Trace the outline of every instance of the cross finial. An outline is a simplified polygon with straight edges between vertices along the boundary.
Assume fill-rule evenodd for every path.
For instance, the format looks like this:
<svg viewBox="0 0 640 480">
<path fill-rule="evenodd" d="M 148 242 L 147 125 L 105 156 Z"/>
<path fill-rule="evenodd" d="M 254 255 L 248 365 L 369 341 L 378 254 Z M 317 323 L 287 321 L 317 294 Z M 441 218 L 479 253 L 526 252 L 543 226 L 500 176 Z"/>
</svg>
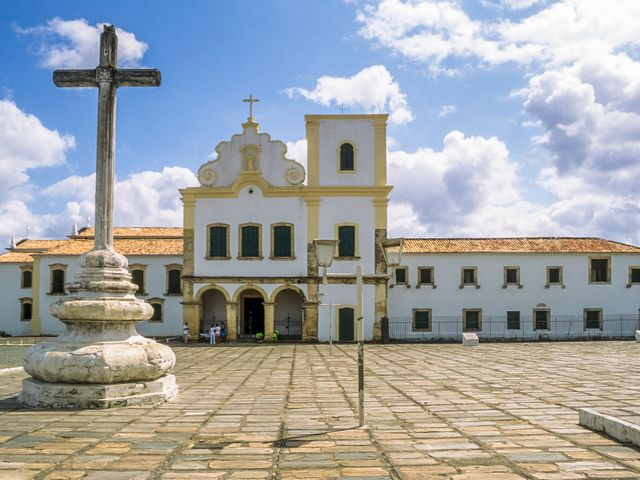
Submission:
<svg viewBox="0 0 640 480">
<path fill-rule="evenodd" d="M 246 102 L 248 102 L 250 106 L 250 110 L 249 121 L 253 121 L 253 103 L 255 102 L 257 102 L 261 101 L 258 99 L 254 99 L 252 95 L 251 93 L 248 99 L 244 99 L 241 101 Z"/>
</svg>

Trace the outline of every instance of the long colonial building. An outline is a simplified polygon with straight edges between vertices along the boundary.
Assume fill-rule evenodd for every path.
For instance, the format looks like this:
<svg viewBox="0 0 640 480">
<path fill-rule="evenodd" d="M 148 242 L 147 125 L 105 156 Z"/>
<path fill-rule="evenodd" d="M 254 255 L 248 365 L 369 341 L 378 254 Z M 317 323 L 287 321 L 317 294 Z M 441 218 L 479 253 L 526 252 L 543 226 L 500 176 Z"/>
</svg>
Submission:
<svg viewBox="0 0 640 480">
<path fill-rule="evenodd" d="M 481 338 L 576 338 L 598 336 L 632 336 L 638 320 L 640 277 L 640 247 L 594 238 L 405 239 L 401 265 L 389 272 L 380 243 L 387 235 L 387 203 L 392 187 L 387 184 L 386 141 L 386 115 L 307 115 L 308 168 L 287 157 L 286 145 L 261 132 L 253 117 L 242 125 L 242 132 L 216 146 L 217 158 L 199 167 L 200 186 L 180 190 L 184 206 L 184 228 L 115 228 L 115 249 L 128 257 L 133 282 L 139 286 L 137 294 L 154 306 L 154 316 L 138 326 L 146 336 L 177 336 L 186 322 L 194 339 L 216 322 L 223 326 L 229 340 L 249 339 L 262 332 L 270 340 L 276 330 L 280 337 L 303 340 L 354 340 L 356 324 L 356 266 L 363 267 L 363 310 L 365 339 L 381 339 L 384 316 L 388 318 L 391 338 L 414 340 L 456 340 L 463 331 L 477 331 Z M 0 256 L 0 279 L 2 283 L 0 329 L 12 335 L 46 335 L 62 333 L 65 326 L 49 314 L 49 306 L 67 293 L 66 285 L 77 269 L 79 255 L 92 247 L 93 229 L 86 228 L 61 240 L 23 240 Z M 314 238 L 339 239 L 339 245 L 324 285 L 313 246 Z"/>
</svg>

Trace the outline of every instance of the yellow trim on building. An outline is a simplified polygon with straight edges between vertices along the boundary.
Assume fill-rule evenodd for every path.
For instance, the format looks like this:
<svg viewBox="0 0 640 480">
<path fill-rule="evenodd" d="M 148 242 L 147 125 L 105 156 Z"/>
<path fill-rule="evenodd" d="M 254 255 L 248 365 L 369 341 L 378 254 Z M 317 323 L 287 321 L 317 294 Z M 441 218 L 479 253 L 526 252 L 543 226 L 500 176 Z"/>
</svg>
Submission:
<svg viewBox="0 0 640 480">
<path fill-rule="evenodd" d="M 388 221 L 387 212 L 389 199 L 385 197 L 385 198 L 373 198 L 374 210 L 374 221 L 375 229 L 387 229 L 387 219 Z"/>
<path fill-rule="evenodd" d="M 339 241 L 339 227 L 344 226 L 354 226 L 354 257 L 339 257 L 339 245 L 336 249 L 336 256 L 333 258 L 340 259 L 355 259 L 359 258 L 360 254 L 359 247 L 359 224 L 350 222 L 343 222 L 334 225 L 334 238 Z"/>
<path fill-rule="evenodd" d="M 319 185 L 319 122 L 308 118 L 305 115 L 307 147 L 307 173 L 308 185 L 311 187 L 315 187 Z"/>
<path fill-rule="evenodd" d="M 310 198 L 305 198 L 305 202 L 307 207 L 307 243 L 311 243 L 315 239 L 319 238 L 319 210 L 321 199 L 316 197 Z"/>
<path fill-rule="evenodd" d="M 33 259 L 32 293 L 32 316 L 30 330 L 31 335 L 36 336 L 41 335 L 40 300 L 40 294 L 42 286 L 40 284 L 40 257 L 34 254 Z"/>
<path fill-rule="evenodd" d="M 387 182 L 387 144 L 386 127 L 387 123 L 386 118 L 383 120 L 374 121 L 374 153 L 375 175 L 375 186 L 384 186 Z"/>
</svg>

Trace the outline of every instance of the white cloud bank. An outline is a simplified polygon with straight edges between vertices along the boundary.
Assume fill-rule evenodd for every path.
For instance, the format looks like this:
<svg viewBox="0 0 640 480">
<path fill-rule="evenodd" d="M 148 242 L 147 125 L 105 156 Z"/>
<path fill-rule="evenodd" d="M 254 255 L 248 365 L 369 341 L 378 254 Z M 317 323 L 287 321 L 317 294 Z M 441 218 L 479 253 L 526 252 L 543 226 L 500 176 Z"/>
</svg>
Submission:
<svg viewBox="0 0 640 480">
<path fill-rule="evenodd" d="M 43 25 L 24 29 L 16 27 L 16 33 L 30 37 L 33 41 L 34 52 L 41 58 L 41 66 L 48 68 L 93 68 L 97 65 L 100 37 L 104 25 L 109 23 L 101 22 L 95 25 L 89 25 L 85 19 L 64 20 L 56 16 Z M 137 39 L 133 33 L 117 28 L 118 41 L 118 56 L 119 64 L 123 66 L 138 66 L 148 47 L 146 43 Z"/>
<path fill-rule="evenodd" d="M 388 111 L 390 113 L 389 122 L 397 124 L 404 124 L 413 121 L 413 115 L 408 105 L 406 96 L 400 89 L 399 85 L 383 65 L 376 65 L 365 68 L 351 77 L 338 77 L 324 76 L 319 78 L 314 89 L 310 90 L 298 87 L 289 88 L 284 91 L 291 97 L 301 96 L 323 106 L 342 105 L 353 108 L 361 108 L 368 113 L 379 113 Z"/>
</svg>

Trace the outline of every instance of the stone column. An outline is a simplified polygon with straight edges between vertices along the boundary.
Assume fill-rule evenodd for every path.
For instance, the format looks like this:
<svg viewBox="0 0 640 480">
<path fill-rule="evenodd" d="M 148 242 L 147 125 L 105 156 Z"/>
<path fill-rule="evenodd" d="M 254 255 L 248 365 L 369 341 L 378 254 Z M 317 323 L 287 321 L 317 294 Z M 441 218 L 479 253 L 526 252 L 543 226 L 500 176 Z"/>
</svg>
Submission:
<svg viewBox="0 0 640 480">
<path fill-rule="evenodd" d="M 314 302 L 306 302 L 303 304 L 304 318 L 303 341 L 318 341 L 318 304 Z"/>
<path fill-rule="evenodd" d="M 187 324 L 189 328 L 189 339 L 199 339 L 200 313 L 200 304 L 196 302 L 183 302 L 183 322 Z"/>
<path fill-rule="evenodd" d="M 275 323 L 274 314 L 275 314 L 274 303 L 264 303 L 264 333 L 266 341 L 271 341 L 275 327 Z"/>
<path fill-rule="evenodd" d="M 233 341 L 237 340 L 237 303 L 233 302 L 227 302 L 227 338 L 229 341 Z"/>
<path fill-rule="evenodd" d="M 386 284 L 382 283 L 376 283 L 374 287 L 375 289 L 375 316 L 373 330 L 373 341 L 381 341 L 382 339 L 381 318 L 387 315 L 387 297 Z"/>
</svg>

